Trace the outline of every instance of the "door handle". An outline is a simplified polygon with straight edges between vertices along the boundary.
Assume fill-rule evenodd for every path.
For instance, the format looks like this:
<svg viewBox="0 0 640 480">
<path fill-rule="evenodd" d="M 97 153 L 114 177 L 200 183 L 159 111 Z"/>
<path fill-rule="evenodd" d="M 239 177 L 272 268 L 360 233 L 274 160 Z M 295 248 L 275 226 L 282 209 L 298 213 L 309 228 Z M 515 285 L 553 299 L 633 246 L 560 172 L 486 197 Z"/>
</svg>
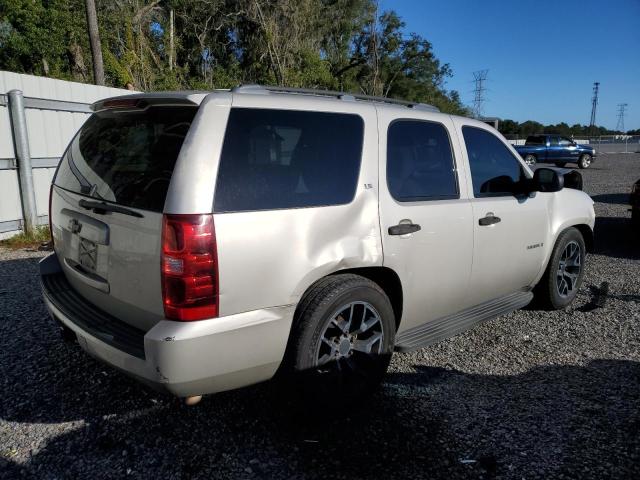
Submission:
<svg viewBox="0 0 640 480">
<path fill-rule="evenodd" d="M 409 223 L 400 223 L 402 224 L 395 225 L 388 228 L 388 235 L 403 235 L 416 232 L 421 230 L 421 226 L 417 224 Z"/>
<path fill-rule="evenodd" d="M 484 217 L 479 219 L 479 225 L 482 226 L 487 226 L 495 224 L 501 222 L 501 218 L 494 215 L 494 214 L 490 212 Z"/>
</svg>

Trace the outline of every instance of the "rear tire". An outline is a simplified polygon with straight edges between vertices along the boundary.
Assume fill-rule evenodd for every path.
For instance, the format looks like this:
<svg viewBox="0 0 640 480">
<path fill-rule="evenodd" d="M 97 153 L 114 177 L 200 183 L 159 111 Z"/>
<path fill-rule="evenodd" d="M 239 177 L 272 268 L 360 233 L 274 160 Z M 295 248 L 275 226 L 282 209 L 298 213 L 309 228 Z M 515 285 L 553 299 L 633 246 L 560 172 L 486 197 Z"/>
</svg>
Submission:
<svg viewBox="0 0 640 480">
<path fill-rule="evenodd" d="M 580 156 L 578 163 L 578 165 L 580 169 L 584 169 L 588 168 L 591 164 L 592 159 L 591 155 L 587 154 L 584 154 Z"/>
<path fill-rule="evenodd" d="M 382 289 L 375 283 L 361 276 L 352 274 L 337 274 L 319 281 L 304 297 L 298 307 L 285 360 L 284 371 L 288 386 L 307 406 L 311 403 L 323 409 L 325 413 L 343 411 L 355 402 L 374 391 L 381 382 L 391 359 L 395 336 L 395 317 L 390 301 Z"/>
<path fill-rule="evenodd" d="M 534 291 L 536 303 L 547 309 L 557 310 L 565 308 L 572 303 L 576 296 L 583 280 L 586 251 L 585 244 L 582 234 L 575 228 L 571 227 L 562 232 L 557 239 L 548 264 L 544 274 Z"/>
<path fill-rule="evenodd" d="M 527 165 L 531 167 L 535 165 L 537 162 L 537 160 L 535 156 L 531 154 L 527 154 L 524 158 L 524 161 Z"/>
</svg>

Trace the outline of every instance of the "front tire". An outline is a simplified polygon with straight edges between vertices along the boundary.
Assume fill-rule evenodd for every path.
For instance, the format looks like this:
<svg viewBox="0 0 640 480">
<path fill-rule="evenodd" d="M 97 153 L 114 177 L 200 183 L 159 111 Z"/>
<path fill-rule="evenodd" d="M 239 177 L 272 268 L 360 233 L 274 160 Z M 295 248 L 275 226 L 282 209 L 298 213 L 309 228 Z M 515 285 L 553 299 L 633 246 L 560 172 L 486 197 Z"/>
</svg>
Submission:
<svg viewBox="0 0 640 480">
<path fill-rule="evenodd" d="M 592 159 L 591 155 L 587 154 L 584 154 L 580 156 L 578 163 L 578 165 L 580 169 L 584 169 L 589 168 L 590 164 L 591 166 Z"/>
<path fill-rule="evenodd" d="M 352 274 L 337 274 L 321 280 L 305 295 L 298 308 L 288 350 L 286 370 L 290 385 L 306 404 L 313 403 L 331 411 L 336 406 L 343 408 L 373 392 L 381 382 L 389 364 L 393 349 L 395 334 L 395 317 L 389 298 L 377 284 L 361 276 Z"/>
<path fill-rule="evenodd" d="M 576 296 L 582 283 L 584 272 L 584 263 L 586 255 L 586 251 L 584 239 L 580 231 L 572 227 L 560 233 L 555 245 L 545 273 L 534 291 L 536 301 L 544 308 L 555 310 L 563 309 L 572 303 Z"/>
<path fill-rule="evenodd" d="M 527 154 L 524 159 L 524 161 L 527 165 L 531 167 L 535 165 L 537 162 L 537 160 L 535 156 L 531 154 Z"/>
</svg>

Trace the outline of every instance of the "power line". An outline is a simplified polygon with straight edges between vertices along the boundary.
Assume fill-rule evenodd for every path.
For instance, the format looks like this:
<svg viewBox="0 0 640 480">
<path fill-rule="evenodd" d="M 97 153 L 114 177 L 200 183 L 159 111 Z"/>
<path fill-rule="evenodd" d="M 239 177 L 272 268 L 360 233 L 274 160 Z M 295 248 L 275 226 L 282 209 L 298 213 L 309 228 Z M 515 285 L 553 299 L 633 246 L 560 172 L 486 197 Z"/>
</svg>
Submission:
<svg viewBox="0 0 640 480">
<path fill-rule="evenodd" d="M 487 79 L 488 70 L 480 70 L 473 73 L 475 85 L 474 91 L 473 114 L 475 118 L 481 118 L 483 111 L 483 104 L 485 100 L 485 96 L 486 88 L 485 83 Z"/>
<path fill-rule="evenodd" d="M 600 82 L 594 82 L 593 91 L 592 102 L 591 117 L 589 127 L 590 134 L 591 132 L 592 134 L 595 127 L 596 117 L 596 112 L 598 101 L 599 88 Z"/>
<path fill-rule="evenodd" d="M 624 121 L 625 111 L 625 110 L 628 105 L 627 103 L 617 104 L 618 108 L 618 119 L 616 129 L 618 131 L 625 133 Z"/>
</svg>

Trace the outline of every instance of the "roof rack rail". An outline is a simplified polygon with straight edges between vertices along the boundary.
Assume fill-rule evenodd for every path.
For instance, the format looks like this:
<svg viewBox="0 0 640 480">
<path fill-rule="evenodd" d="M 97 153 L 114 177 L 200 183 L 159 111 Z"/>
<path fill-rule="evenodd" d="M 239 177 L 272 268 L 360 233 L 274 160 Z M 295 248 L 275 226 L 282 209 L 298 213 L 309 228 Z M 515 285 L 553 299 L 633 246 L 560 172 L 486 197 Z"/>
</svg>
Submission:
<svg viewBox="0 0 640 480">
<path fill-rule="evenodd" d="M 231 89 L 231 92 L 236 93 L 270 94 L 270 92 L 279 93 L 294 93 L 299 94 L 332 97 L 347 101 L 359 100 L 405 106 L 411 108 L 435 112 L 441 112 L 437 107 L 427 104 L 385 97 L 327 90 L 273 86 L 266 86 L 255 84 L 249 84 L 243 85 L 241 84 Z"/>
</svg>

